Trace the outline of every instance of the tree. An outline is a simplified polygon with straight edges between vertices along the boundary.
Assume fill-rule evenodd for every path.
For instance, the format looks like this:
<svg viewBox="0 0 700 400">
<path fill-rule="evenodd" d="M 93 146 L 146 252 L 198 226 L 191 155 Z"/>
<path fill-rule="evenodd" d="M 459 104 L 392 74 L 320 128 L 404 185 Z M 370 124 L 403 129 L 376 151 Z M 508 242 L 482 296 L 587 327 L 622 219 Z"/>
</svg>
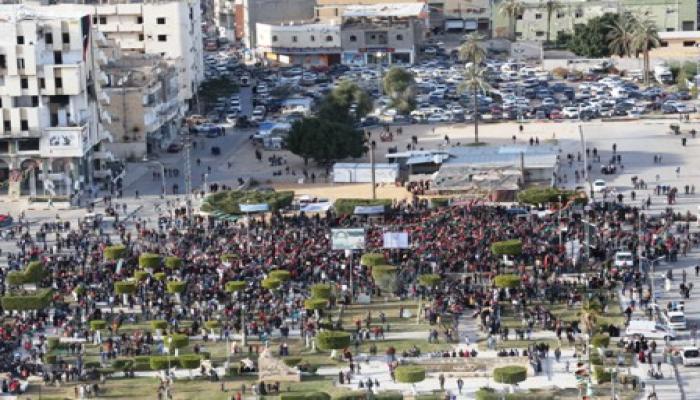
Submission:
<svg viewBox="0 0 700 400">
<path fill-rule="evenodd" d="M 317 334 L 318 345 L 320 349 L 325 350 L 337 350 L 344 349 L 350 346 L 351 340 L 350 334 L 348 332 L 340 331 L 322 331 Z"/>
<path fill-rule="evenodd" d="M 658 47 L 660 45 L 660 41 L 655 23 L 649 18 L 638 19 L 636 21 L 633 31 L 632 46 L 635 51 L 641 51 L 643 54 L 644 76 L 644 83 L 649 84 L 649 76 L 650 62 L 649 51 L 654 48 Z"/>
<path fill-rule="evenodd" d="M 609 31 L 606 36 L 608 43 L 608 47 L 611 53 L 623 57 L 629 57 L 632 53 L 632 49 L 633 32 L 635 24 L 635 18 L 629 13 L 623 13 L 608 26 Z"/>
<path fill-rule="evenodd" d="M 402 68 L 397 67 L 393 67 L 385 74 L 383 81 L 383 87 L 385 92 L 392 100 L 392 106 L 397 109 L 399 113 L 406 114 L 413 110 L 416 106 L 415 93 L 415 81 L 412 73 Z"/>
<path fill-rule="evenodd" d="M 317 113 L 318 117 L 325 120 L 338 122 L 350 125 L 371 111 L 373 107 L 373 101 L 367 92 L 355 83 L 350 81 L 343 81 L 330 93 L 322 100 Z M 350 115 L 349 110 L 352 105 L 356 106 L 355 110 L 355 115 Z"/>
<path fill-rule="evenodd" d="M 556 0 L 547 0 L 545 4 L 547 13 L 547 22 L 546 39 L 546 43 L 550 43 L 551 25 L 551 21 L 553 13 L 558 10 L 562 8 L 562 4 Z"/>
<path fill-rule="evenodd" d="M 424 380 L 426 376 L 426 368 L 416 365 L 403 365 L 396 367 L 395 372 L 396 381 L 400 383 L 411 383 L 411 384 L 420 382 Z"/>
<path fill-rule="evenodd" d="M 473 99 L 474 134 L 475 143 L 479 143 L 478 136 L 479 111 L 478 104 L 478 95 L 480 91 L 488 91 L 491 87 L 488 83 L 486 77 L 485 78 L 486 70 L 475 63 L 465 69 L 465 79 L 461 87 L 463 91 L 472 93 Z"/>
<path fill-rule="evenodd" d="M 494 279 L 494 283 L 497 288 L 512 288 L 510 289 L 516 288 L 520 285 L 521 281 L 520 276 L 513 274 L 506 274 L 502 275 L 497 275 Z"/>
<path fill-rule="evenodd" d="M 486 51 L 482 45 L 482 42 L 484 38 L 481 34 L 474 32 L 466 36 L 466 41 L 459 47 L 459 56 L 461 60 L 473 63 L 474 64 L 479 64 L 485 60 L 486 56 Z"/>
<path fill-rule="evenodd" d="M 512 365 L 493 369 L 493 378 L 495 382 L 506 384 L 515 385 L 527 379 L 527 370 L 525 367 Z"/>
<path fill-rule="evenodd" d="M 518 0 L 504 0 L 499 7 L 499 13 L 507 17 L 509 22 L 509 39 L 513 41 L 516 39 L 517 18 L 523 13 L 524 7 L 522 3 Z"/>
<path fill-rule="evenodd" d="M 371 271 L 372 277 L 375 283 L 378 287 L 382 289 L 393 293 L 397 290 L 398 283 L 397 279 L 398 271 L 398 267 L 389 265 L 374 265 Z"/>
<path fill-rule="evenodd" d="M 568 49 L 578 55 L 583 57 L 596 58 L 607 57 L 611 55 L 607 37 L 609 32 L 619 17 L 618 14 L 607 13 L 603 15 L 588 20 L 586 24 L 579 24 L 575 25 L 573 34 L 568 43 Z"/>
<path fill-rule="evenodd" d="M 305 165 L 311 159 L 320 164 L 328 164 L 332 161 L 349 157 L 357 158 L 361 156 L 364 150 L 364 136 L 350 125 L 318 117 L 310 117 L 294 123 L 290 132 L 286 139 L 286 146 L 288 150 L 304 159 Z"/>
<path fill-rule="evenodd" d="M 684 68 L 680 68 L 680 69 L 676 78 L 677 87 L 678 91 L 687 91 L 688 89 L 688 80 L 686 72 Z"/>
</svg>

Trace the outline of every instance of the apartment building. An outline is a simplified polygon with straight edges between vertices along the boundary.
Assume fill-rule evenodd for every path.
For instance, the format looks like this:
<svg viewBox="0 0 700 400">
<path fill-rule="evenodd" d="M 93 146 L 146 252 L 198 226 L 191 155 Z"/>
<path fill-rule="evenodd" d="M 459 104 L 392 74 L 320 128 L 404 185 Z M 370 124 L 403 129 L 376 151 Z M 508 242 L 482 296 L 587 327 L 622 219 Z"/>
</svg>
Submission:
<svg viewBox="0 0 700 400">
<path fill-rule="evenodd" d="M 92 184 L 97 179 L 110 178 L 111 171 L 104 168 L 104 159 L 109 158 L 102 145 L 112 137 L 103 124 L 110 120 L 110 115 L 99 110 L 99 104 L 108 101 L 101 89 L 108 79 L 100 69 L 108 60 L 98 47 L 107 44 L 102 35 L 92 29 L 90 13 L 27 7 L 22 5 L 1 5 L 0 10 L 0 153 L 0 194 L 15 198 L 19 196 L 70 196 Z"/>
<path fill-rule="evenodd" d="M 257 45 L 256 41 L 257 37 L 256 28 L 258 23 L 269 24 L 278 24 L 292 22 L 297 23 L 312 22 L 315 0 L 236 0 L 235 11 L 235 22 L 237 33 L 237 37 L 242 41 L 244 46 L 249 49 L 255 49 Z"/>
<path fill-rule="evenodd" d="M 109 62 L 103 69 L 110 82 L 102 88 L 109 98 L 109 103 L 103 106 L 112 117 L 106 128 L 112 133 L 114 140 L 105 146 L 118 158 L 129 160 L 140 160 L 156 149 L 164 149 L 177 134 L 180 120 L 178 92 L 179 80 L 177 68 L 154 55 L 128 55 Z"/>
<path fill-rule="evenodd" d="M 236 39 L 235 30 L 235 4 L 234 0 L 212 0 L 213 12 L 213 21 L 217 30 L 218 36 L 228 39 L 229 41 L 233 41 Z"/>
<path fill-rule="evenodd" d="M 595 0 L 570 0 L 558 1 L 556 8 L 550 8 L 551 16 L 548 10 L 547 3 L 537 0 L 523 0 L 524 12 L 517 18 L 516 29 L 516 38 L 524 40 L 546 40 L 548 28 L 550 40 L 555 40 L 559 33 L 572 33 L 576 24 L 584 24 L 589 20 L 607 13 L 616 13 L 627 11 L 650 18 L 656 23 L 657 29 L 661 32 L 686 31 L 695 31 L 697 26 L 697 0 L 607 0 L 603 1 Z M 493 15 L 493 35 L 497 37 L 507 37 L 509 33 L 509 18 L 496 10 Z"/>
<path fill-rule="evenodd" d="M 256 28 L 257 38 L 257 51 L 260 58 L 282 65 L 327 66 L 340 63 L 341 47 L 341 34 L 339 25 L 329 24 L 264 24 L 258 23 Z"/>
</svg>

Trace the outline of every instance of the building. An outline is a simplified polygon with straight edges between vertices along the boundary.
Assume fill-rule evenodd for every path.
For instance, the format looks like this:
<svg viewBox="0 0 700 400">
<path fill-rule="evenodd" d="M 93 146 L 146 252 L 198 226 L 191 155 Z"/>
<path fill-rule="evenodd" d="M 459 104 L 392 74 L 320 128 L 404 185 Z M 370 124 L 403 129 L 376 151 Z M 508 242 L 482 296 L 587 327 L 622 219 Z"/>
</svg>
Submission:
<svg viewBox="0 0 700 400">
<path fill-rule="evenodd" d="M 235 23 L 238 37 L 247 49 L 255 49 L 257 45 L 256 41 L 257 37 L 256 29 L 258 23 L 269 24 L 312 22 L 315 0 L 236 0 L 235 15 L 236 20 Z"/>
<path fill-rule="evenodd" d="M 579 0 L 564 0 L 559 2 L 559 7 L 552 9 L 549 31 L 551 41 L 555 40 L 560 33 L 572 33 L 576 24 L 585 24 L 588 20 L 606 13 L 617 13 L 627 10 L 636 14 L 643 14 L 654 20 L 660 32 L 673 31 L 694 31 L 697 27 L 697 0 L 629 0 L 607 1 L 593 0 L 589 1 Z M 523 0 L 524 12 L 517 20 L 516 27 L 516 38 L 524 40 L 547 40 L 548 18 L 547 2 L 536 0 Z M 497 37 L 507 37 L 509 33 L 509 21 L 507 16 L 501 13 L 496 9 L 493 16 L 493 35 Z"/>
<path fill-rule="evenodd" d="M 200 0 L 146 0 L 139 2 L 130 2 L 126 0 L 105 0 L 97 4 L 69 4 L 65 3 L 42 6 L 48 12 L 65 12 L 88 13 L 92 16 L 92 24 L 109 39 L 114 40 L 124 53 L 154 54 L 162 57 L 178 67 L 180 80 L 179 92 L 184 112 L 187 106 L 186 101 L 194 99 L 198 86 L 204 79 L 202 24 Z"/>
<path fill-rule="evenodd" d="M 700 31 L 684 31 L 680 32 L 659 32 L 660 46 L 656 48 L 651 49 L 649 53 L 650 59 L 655 61 L 659 60 L 664 61 L 689 61 L 696 62 L 700 52 Z"/>
<path fill-rule="evenodd" d="M 257 40 L 257 52 L 261 58 L 284 65 L 325 66 L 339 63 L 341 52 L 341 37 L 340 26 L 332 24 L 285 24 L 279 25 L 258 23 L 256 28 Z"/>
<path fill-rule="evenodd" d="M 236 38 L 235 31 L 235 5 L 234 0 L 213 0 L 213 22 L 217 29 L 218 36 L 226 39 L 233 42 Z"/>
<path fill-rule="evenodd" d="M 0 9 L 0 115 L 3 133 L 0 143 L 0 193 L 13 197 L 24 196 L 38 197 L 49 196 L 70 197 L 101 179 L 108 179 L 112 174 L 103 161 L 110 157 L 104 149 L 104 143 L 112 138 L 105 126 L 110 120 L 109 114 L 99 110 L 99 103 L 108 102 L 100 86 L 107 83 L 106 75 L 99 68 L 108 61 L 98 47 L 108 44 L 103 36 L 92 29 L 92 19 L 88 12 L 69 11 L 62 9 L 33 8 L 22 5 L 2 5 Z"/>
<path fill-rule="evenodd" d="M 109 104 L 104 106 L 111 116 L 111 122 L 106 126 L 115 140 L 106 147 L 118 158 L 132 160 L 140 160 L 155 149 L 165 149 L 177 134 L 180 120 L 178 92 L 179 79 L 177 68 L 154 55 L 133 55 L 122 57 L 107 64 L 104 68 L 110 82 L 102 88 L 109 97 Z"/>
<path fill-rule="evenodd" d="M 385 4 L 408 3 L 413 2 L 426 4 L 426 0 L 317 0 L 314 9 L 314 17 L 320 21 L 325 22 L 331 22 L 340 23 L 344 12 L 347 7 L 354 6 L 363 6 Z"/>
<path fill-rule="evenodd" d="M 423 3 L 395 3 L 391 4 L 378 4 L 363 6 L 347 6 L 343 12 L 341 29 L 342 63 L 347 64 L 361 65 L 381 63 L 386 64 L 401 63 L 412 64 L 417 60 L 421 45 L 424 39 L 429 22 L 429 10 L 427 5 Z"/>
</svg>

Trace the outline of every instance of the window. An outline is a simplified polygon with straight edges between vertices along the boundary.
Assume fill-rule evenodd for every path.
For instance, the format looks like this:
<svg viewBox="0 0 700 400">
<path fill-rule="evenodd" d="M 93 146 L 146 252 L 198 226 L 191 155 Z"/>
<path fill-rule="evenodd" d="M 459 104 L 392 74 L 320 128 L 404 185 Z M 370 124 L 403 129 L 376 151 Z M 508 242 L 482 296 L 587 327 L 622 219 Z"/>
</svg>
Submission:
<svg viewBox="0 0 700 400">
<path fill-rule="evenodd" d="M 17 37 L 17 44 L 19 45 L 23 45 L 24 43 L 24 36 L 20 35 L 18 36 Z"/>
<path fill-rule="evenodd" d="M 403 41 L 403 39 L 404 39 L 402 34 L 397 34 L 396 36 L 396 40 L 399 41 Z"/>
<path fill-rule="evenodd" d="M 62 43 L 65 44 L 70 44 L 70 34 L 68 33 L 62 33 Z"/>
<path fill-rule="evenodd" d="M 46 33 L 45 36 L 45 43 L 48 44 L 53 44 L 53 37 L 52 33 Z"/>
<path fill-rule="evenodd" d="M 136 23 L 138 24 L 142 24 L 143 22 L 143 17 L 141 16 L 137 16 L 136 19 Z"/>
<path fill-rule="evenodd" d="M 695 41 L 683 41 L 683 47 L 694 47 L 696 43 Z"/>
<path fill-rule="evenodd" d="M 55 78 L 55 88 L 57 89 L 61 89 L 62 87 L 62 78 L 57 78 L 59 77 Z"/>
<path fill-rule="evenodd" d="M 6 67 L 6 56 L 4 54 L 0 54 L 0 68 L 5 69 Z"/>
<path fill-rule="evenodd" d="M 165 35 L 158 35 L 157 38 L 158 41 L 161 42 L 166 42 L 167 40 L 167 36 Z"/>
<path fill-rule="evenodd" d="M 17 68 L 20 69 L 20 70 L 25 68 L 25 63 L 23 58 L 17 58 Z"/>
<path fill-rule="evenodd" d="M 21 78 L 20 82 L 21 84 L 21 89 L 28 89 L 28 79 L 26 78 Z"/>
<path fill-rule="evenodd" d="M 296 43 L 298 40 L 297 36 L 292 36 L 292 42 Z"/>
<path fill-rule="evenodd" d="M 516 32 L 515 34 L 516 38 L 522 38 L 523 35 L 522 32 Z"/>
<path fill-rule="evenodd" d="M 339 14 L 338 8 L 335 8 L 334 11 L 335 16 L 337 17 Z"/>
<path fill-rule="evenodd" d="M 672 28 L 666 28 L 667 33 L 668 32 L 672 32 L 676 30 L 675 29 L 671 27 Z"/>
<path fill-rule="evenodd" d="M 54 54 L 54 63 L 57 64 L 61 64 L 63 63 L 62 58 L 62 52 L 60 51 L 55 51 Z"/>
<path fill-rule="evenodd" d="M 143 34 L 139 34 L 138 39 L 140 41 L 144 41 L 144 36 Z"/>
<path fill-rule="evenodd" d="M 315 42 L 315 36 L 313 35 L 310 36 L 310 41 L 313 42 Z"/>
<path fill-rule="evenodd" d="M 21 139 L 17 141 L 18 150 L 21 151 L 38 151 L 39 149 L 39 139 L 37 138 L 35 139 Z"/>
<path fill-rule="evenodd" d="M 275 35 L 273 35 L 272 38 L 272 42 L 276 42 L 278 41 L 278 37 Z"/>
<path fill-rule="evenodd" d="M 99 19 L 99 24 L 103 25 L 106 24 L 107 24 L 107 17 L 105 16 L 100 16 Z"/>
<path fill-rule="evenodd" d="M 535 15 L 535 19 L 540 20 L 538 19 L 542 19 L 542 14 L 540 13 L 536 13 Z"/>
<path fill-rule="evenodd" d="M 660 41 L 660 47 L 668 47 L 668 42 L 664 41 Z"/>
<path fill-rule="evenodd" d="M 350 41 L 352 42 L 356 42 L 357 38 L 355 35 L 351 35 L 349 38 Z"/>
<path fill-rule="evenodd" d="M 10 132 L 11 130 L 11 122 L 6 120 L 4 121 L 3 122 L 3 131 L 6 132 Z"/>
<path fill-rule="evenodd" d="M 165 17 L 160 17 L 156 19 L 156 23 L 160 25 L 164 25 L 166 22 L 164 21 L 166 21 Z"/>
<path fill-rule="evenodd" d="M 326 36 L 325 40 L 327 41 L 325 42 L 329 42 L 333 41 L 333 37 L 331 35 L 327 35 L 329 36 Z"/>
<path fill-rule="evenodd" d="M 39 78 L 39 88 L 41 89 L 45 89 L 45 79 L 43 78 Z"/>
<path fill-rule="evenodd" d="M 522 20 L 523 18 L 523 14 L 520 14 L 517 16 L 517 20 Z"/>
<path fill-rule="evenodd" d="M 23 131 L 28 131 L 29 129 L 28 120 L 24 120 L 24 119 L 20 121 L 20 130 Z"/>
<path fill-rule="evenodd" d="M 97 25 L 98 21 L 97 16 L 93 16 L 92 19 L 92 23 L 93 25 Z"/>
<path fill-rule="evenodd" d="M 544 31 L 536 31 L 536 35 L 537 37 L 541 37 L 544 36 L 545 32 L 544 34 Z"/>
<path fill-rule="evenodd" d="M 39 103 L 39 97 L 37 96 L 31 96 L 31 99 L 32 107 L 38 107 Z"/>
<path fill-rule="evenodd" d="M 564 13 L 566 12 L 561 11 L 557 11 L 556 18 L 559 19 L 564 18 L 566 14 Z"/>
<path fill-rule="evenodd" d="M 691 31 L 695 30 L 695 25 L 693 21 L 683 21 L 682 24 L 682 30 L 685 31 Z"/>
<path fill-rule="evenodd" d="M 574 17 L 577 18 L 582 18 L 584 14 L 582 9 L 579 9 L 575 11 L 575 13 Z"/>
</svg>

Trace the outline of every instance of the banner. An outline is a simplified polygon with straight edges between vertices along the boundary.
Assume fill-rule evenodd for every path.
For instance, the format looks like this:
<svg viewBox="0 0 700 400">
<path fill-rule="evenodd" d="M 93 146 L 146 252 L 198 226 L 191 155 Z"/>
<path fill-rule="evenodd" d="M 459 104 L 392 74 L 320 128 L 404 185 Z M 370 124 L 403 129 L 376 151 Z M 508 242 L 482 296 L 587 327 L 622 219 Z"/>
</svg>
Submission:
<svg viewBox="0 0 700 400">
<path fill-rule="evenodd" d="M 384 232 L 383 237 L 384 244 L 383 245 L 384 248 L 395 249 L 406 249 L 410 248 L 409 243 L 408 236 L 408 232 Z"/>
<path fill-rule="evenodd" d="M 240 211 L 244 213 L 266 212 L 270 210 L 268 204 L 264 203 L 259 203 L 261 204 L 239 204 Z"/>
<path fill-rule="evenodd" d="M 357 215 L 383 214 L 385 211 L 385 206 L 383 205 L 378 205 L 376 206 L 356 206 L 354 209 L 354 214 Z"/>
<path fill-rule="evenodd" d="M 365 231 L 361 227 L 356 229 L 331 229 L 332 241 L 332 250 L 351 250 L 364 249 L 365 245 Z"/>
<path fill-rule="evenodd" d="M 320 202 L 318 203 L 309 203 L 304 206 L 300 208 L 300 211 L 307 212 L 323 212 L 328 211 L 331 207 L 331 203 L 329 202 Z"/>
</svg>

